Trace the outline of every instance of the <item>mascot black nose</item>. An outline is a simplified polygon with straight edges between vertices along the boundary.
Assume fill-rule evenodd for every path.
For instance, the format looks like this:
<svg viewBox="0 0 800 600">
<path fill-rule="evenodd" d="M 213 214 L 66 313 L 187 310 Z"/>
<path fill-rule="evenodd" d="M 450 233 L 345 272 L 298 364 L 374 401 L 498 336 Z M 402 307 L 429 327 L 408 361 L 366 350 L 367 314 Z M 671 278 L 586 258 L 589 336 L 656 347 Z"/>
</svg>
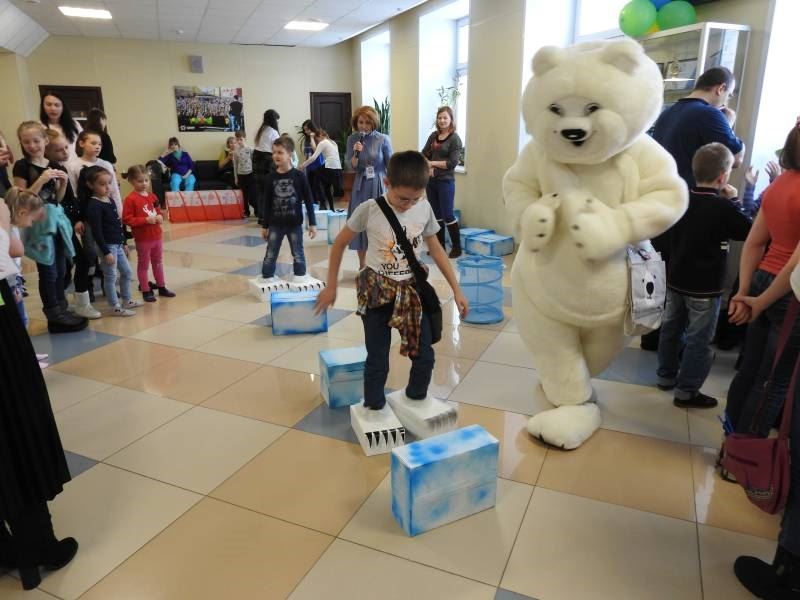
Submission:
<svg viewBox="0 0 800 600">
<path fill-rule="evenodd" d="M 646 287 L 646 289 L 649 297 L 653 295 L 655 287 L 653 282 L 647 282 Z"/>
<path fill-rule="evenodd" d="M 561 135 L 568 140 L 572 142 L 580 141 L 584 140 L 587 136 L 587 131 L 582 129 L 561 129 Z"/>
</svg>

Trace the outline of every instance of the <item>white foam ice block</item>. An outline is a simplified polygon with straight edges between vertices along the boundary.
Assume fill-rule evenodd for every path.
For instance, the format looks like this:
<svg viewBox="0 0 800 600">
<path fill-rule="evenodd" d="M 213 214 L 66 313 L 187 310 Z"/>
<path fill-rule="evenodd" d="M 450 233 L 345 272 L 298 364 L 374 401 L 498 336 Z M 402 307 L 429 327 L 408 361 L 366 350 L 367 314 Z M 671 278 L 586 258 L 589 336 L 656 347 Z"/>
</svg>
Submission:
<svg viewBox="0 0 800 600">
<path fill-rule="evenodd" d="M 391 406 L 398 418 L 408 431 L 418 438 L 422 439 L 441 434 L 455 429 L 457 420 L 457 410 L 456 405 L 433 397 L 429 395 L 423 400 L 410 400 L 402 389 L 387 395 L 387 403 Z"/>
<path fill-rule="evenodd" d="M 326 283 L 309 275 L 304 275 L 302 276 L 293 276 L 292 280 L 288 282 L 288 287 L 290 291 L 299 292 L 305 292 L 309 291 L 320 290 L 326 287 Z"/>
<path fill-rule="evenodd" d="M 270 296 L 272 292 L 289 290 L 289 283 L 278 278 L 274 277 L 269 280 L 265 280 L 260 277 L 248 280 L 248 288 L 251 294 L 258 299 L 266 302 L 270 302 Z"/>
<path fill-rule="evenodd" d="M 350 406 L 351 426 L 364 452 L 368 456 L 387 453 L 393 449 L 405 445 L 405 429 L 387 403 L 382 410 L 373 410 L 368 408 L 362 403 Z"/>
</svg>

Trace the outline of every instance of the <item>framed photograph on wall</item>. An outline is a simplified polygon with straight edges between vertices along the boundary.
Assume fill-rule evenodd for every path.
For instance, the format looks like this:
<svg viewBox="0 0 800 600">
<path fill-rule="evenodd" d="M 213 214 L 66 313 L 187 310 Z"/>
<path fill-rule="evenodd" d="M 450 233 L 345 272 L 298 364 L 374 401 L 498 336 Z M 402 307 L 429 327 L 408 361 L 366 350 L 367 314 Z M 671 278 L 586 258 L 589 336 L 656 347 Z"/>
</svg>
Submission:
<svg viewBox="0 0 800 600">
<path fill-rule="evenodd" d="M 175 86 L 174 90 L 179 132 L 202 132 L 206 131 L 217 132 L 227 131 L 232 132 L 244 129 L 243 95 L 241 87 L 211 87 L 189 86 Z"/>
</svg>

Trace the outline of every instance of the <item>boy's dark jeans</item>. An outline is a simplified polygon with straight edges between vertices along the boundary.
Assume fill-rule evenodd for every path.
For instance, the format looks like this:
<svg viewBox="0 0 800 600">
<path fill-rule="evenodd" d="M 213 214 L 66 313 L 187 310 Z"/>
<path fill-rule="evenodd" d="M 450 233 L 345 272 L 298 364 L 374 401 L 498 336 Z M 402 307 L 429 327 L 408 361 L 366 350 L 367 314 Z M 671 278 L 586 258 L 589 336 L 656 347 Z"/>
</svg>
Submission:
<svg viewBox="0 0 800 600">
<path fill-rule="evenodd" d="M 726 411 L 736 432 L 741 433 L 753 433 L 766 437 L 780 414 L 789 386 L 792 371 L 800 349 L 800 319 L 795 322 L 783 355 L 779 361 L 767 391 L 767 401 L 762 404 L 764 384 L 769 376 L 777 349 L 778 340 L 792 294 L 788 294 L 773 304 L 748 326 L 742 363 L 731 384 L 728 394 Z M 750 289 L 750 296 L 757 296 L 768 288 L 776 276 L 758 269 L 754 274 Z"/>
<path fill-rule="evenodd" d="M 37 268 L 39 275 L 39 291 L 43 309 L 50 309 L 59 306 L 65 299 L 64 283 L 66 274 L 66 259 L 64 251 L 64 246 L 60 234 L 56 234 L 54 238 L 54 244 L 55 248 L 54 257 L 54 263 L 51 265 L 45 265 L 37 262 Z"/>
<path fill-rule="evenodd" d="M 391 330 L 389 323 L 393 310 L 393 303 L 369 309 L 362 319 L 364 327 L 367 352 L 364 375 L 364 398 L 366 407 L 376 410 L 382 409 L 386 402 L 384 390 L 389 371 L 390 362 Z M 405 391 L 408 398 L 418 400 L 426 399 L 435 361 L 434 351 L 431 344 L 432 336 L 430 322 L 427 316 L 423 312 L 418 354 L 411 358 L 412 364 L 408 384 Z"/>
<path fill-rule="evenodd" d="M 301 276 L 306 274 L 306 264 L 303 246 L 303 232 L 302 225 L 290 227 L 275 225 L 269 227 L 269 232 L 267 244 L 267 249 L 262 266 L 262 277 L 269 278 L 274 276 L 276 268 L 276 264 L 282 242 L 284 237 L 288 237 L 293 258 L 293 268 L 294 275 Z"/>
</svg>

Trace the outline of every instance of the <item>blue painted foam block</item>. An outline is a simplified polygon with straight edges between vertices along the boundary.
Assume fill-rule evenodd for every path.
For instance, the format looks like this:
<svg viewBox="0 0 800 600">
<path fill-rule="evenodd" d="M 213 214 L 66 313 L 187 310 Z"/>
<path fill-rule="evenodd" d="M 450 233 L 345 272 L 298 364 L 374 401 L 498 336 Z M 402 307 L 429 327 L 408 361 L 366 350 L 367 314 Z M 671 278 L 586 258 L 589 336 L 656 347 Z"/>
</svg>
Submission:
<svg viewBox="0 0 800 600">
<path fill-rule="evenodd" d="M 464 239 L 478 235 L 494 233 L 494 230 L 477 228 L 461 228 L 460 232 L 462 239 Z"/>
<path fill-rule="evenodd" d="M 347 212 L 332 211 L 328 214 L 327 221 L 327 231 L 328 243 L 332 244 L 341 230 L 345 226 L 347 219 Z"/>
<path fill-rule="evenodd" d="M 316 226 L 318 230 L 323 230 L 327 229 L 328 225 L 328 217 L 331 212 L 330 210 L 326 210 L 314 209 L 315 216 Z"/>
<path fill-rule="evenodd" d="M 406 445 L 392 450 L 391 468 L 392 486 L 392 513 L 399 524 L 408 535 L 413 536 L 493 507 L 496 502 L 497 475 L 499 451 L 499 442 L 478 424 Z"/>
<path fill-rule="evenodd" d="M 327 405 L 331 408 L 338 408 L 359 403 L 363 397 L 364 367 L 367 355 L 365 346 L 324 350 L 319 352 L 319 360 L 321 380 L 320 382 L 322 395 Z"/>
<path fill-rule="evenodd" d="M 512 237 L 491 233 L 466 237 L 464 249 L 469 254 L 475 254 L 489 256 L 502 256 L 512 254 L 514 250 L 514 241 Z"/>
<path fill-rule="evenodd" d="M 272 328 L 273 335 L 283 335 L 302 334 L 326 332 L 328 330 L 327 315 L 326 310 L 318 315 L 314 315 L 314 307 L 319 291 L 311 291 L 309 292 L 274 292 L 270 295 Z"/>
</svg>

